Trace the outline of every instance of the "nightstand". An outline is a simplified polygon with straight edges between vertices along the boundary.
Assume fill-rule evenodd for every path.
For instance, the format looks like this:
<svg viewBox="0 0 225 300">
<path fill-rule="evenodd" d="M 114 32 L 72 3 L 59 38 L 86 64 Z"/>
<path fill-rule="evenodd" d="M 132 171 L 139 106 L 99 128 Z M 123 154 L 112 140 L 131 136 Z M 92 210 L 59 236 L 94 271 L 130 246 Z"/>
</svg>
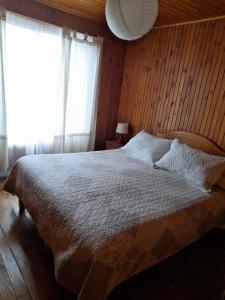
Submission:
<svg viewBox="0 0 225 300">
<path fill-rule="evenodd" d="M 107 150 L 114 149 L 118 149 L 122 147 L 122 146 L 124 146 L 117 141 L 113 140 L 109 140 L 105 142 L 105 149 Z"/>
</svg>

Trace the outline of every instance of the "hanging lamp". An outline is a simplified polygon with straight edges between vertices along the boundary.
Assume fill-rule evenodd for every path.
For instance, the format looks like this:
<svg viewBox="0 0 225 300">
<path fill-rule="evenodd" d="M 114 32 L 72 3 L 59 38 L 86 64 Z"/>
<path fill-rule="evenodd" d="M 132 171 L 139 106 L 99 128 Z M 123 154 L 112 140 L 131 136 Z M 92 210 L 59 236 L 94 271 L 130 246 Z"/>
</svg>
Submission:
<svg viewBox="0 0 225 300">
<path fill-rule="evenodd" d="M 155 22 L 158 15 L 158 0 L 107 0 L 105 10 L 106 14 L 106 18 L 108 25 L 111 30 L 118 38 L 129 41 L 135 40 L 140 38 L 150 31 Z"/>
</svg>

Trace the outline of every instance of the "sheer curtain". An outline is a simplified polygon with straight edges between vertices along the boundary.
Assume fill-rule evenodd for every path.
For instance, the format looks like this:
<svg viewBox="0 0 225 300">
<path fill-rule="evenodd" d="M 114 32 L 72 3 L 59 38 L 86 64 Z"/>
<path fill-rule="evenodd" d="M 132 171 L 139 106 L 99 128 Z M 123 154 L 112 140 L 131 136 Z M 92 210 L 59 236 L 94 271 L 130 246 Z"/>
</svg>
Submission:
<svg viewBox="0 0 225 300">
<path fill-rule="evenodd" d="M 6 115 L 5 94 L 4 73 L 3 57 L 4 53 L 4 45 L 3 40 L 4 42 L 5 24 L 5 16 L 4 12 L 3 10 L 2 12 L 0 8 L 0 175 L 6 172 L 8 168 L 8 155 L 7 146 L 6 125 Z"/>
<path fill-rule="evenodd" d="M 98 72 L 100 61 L 100 57 L 99 53 L 100 49 L 96 44 L 101 46 L 101 39 L 99 38 L 96 40 L 89 36 L 80 33 L 72 32 L 69 73 L 68 76 L 68 90 L 66 110 L 65 127 L 66 136 L 65 143 L 65 151 L 70 152 L 85 151 L 85 149 L 94 149 L 96 120 L 96 100 L 98 97 L 98 90 L 99 72 Z M 78 95 L 75 98 L 74 95 Z M 74 112 L 73 114 L 69 112 Z"/>
<path fill-rule="evenodd" d="M 98 94 L 98 83 L 102 38 L 96 38 L 73 32 L 69 29 L 64 29 L 11 13 L 6 12 L 6 22 L 2 21 L 1 32 L 1 40 L 5 47 L 4 55 L 1 55 L 1 62 L 0 66 L 2 71 L 0 79 L 3 86 L 1 98 L 1 115 L 5 116 L 5 103 L 6 105 L 6 118 L 1 122 L 0 133 L 4 145 L 0 144 L 1 162 L 1 170 L 6 163 L 8 155 L 10 167 L 16 159 L 23 155 L 46 153 L 53 153 L 72 152 L 94 150 L 96 110 Z M 6 124 L 7 128 L 8 151 L 2 156 L 3 151 L 6 147 Z M 4 62 L 4 70 L 2 65 Z"/>
</svg>

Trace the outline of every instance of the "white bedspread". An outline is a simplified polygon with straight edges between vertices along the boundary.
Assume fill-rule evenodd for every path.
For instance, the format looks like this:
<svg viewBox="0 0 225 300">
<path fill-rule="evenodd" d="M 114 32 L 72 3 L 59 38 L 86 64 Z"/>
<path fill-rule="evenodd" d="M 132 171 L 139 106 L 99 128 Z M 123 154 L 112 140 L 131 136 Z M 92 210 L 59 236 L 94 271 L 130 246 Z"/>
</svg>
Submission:
<svg viewBox="0 0 225 300">
<path fill-rule="evenodd" d="M 177 251 L 200 236 L 217 222 L 222 209 L 225 205 L 220 200 L 221 196 L 218 192 L 211 195 L 202 191 L 190 183 L 170 173 L 152 168 L 141 161 L 133 157 L 124 149 L 76 154 L 31 156 L 22 158 L 17 162 L 6 184 L 5 189 L 18 195 L 30 213 L 38 229 L 40 234 L 51 249 L 55 258 L 56 277 L 61 284 L 73 291 L 80 294 L 80 299 L 85 300 L 93 299 L 99 300 L 104 299 L 115 285 L 150 266 Z M 194 207 L 199 214 L 199 205 L 204 202 L 207 207 L 213 203 L 213 215 L 205 229 L 195 231 L 187 234 L 187 238 L 182 238 L 180 231 L 185 222 L 188 209 Z M 159 241 L 168 229 L 168 225 L 175 217 L 175 223 L 171 225 L 172 239 L 158 251 Z M 179 220 L 180 228 L 176 228 L 176 212 L 186 212 Z M 190 222 L 194 223 L 197 219 L 195 212 L 191 212 Z M 204 223 L 205 219 L 200 215 L 199 220 Z M 189 225 L 192 231 L 196 224 Z M 215 206 L 215 197 L 219 203 Z M 188 228 L 182 228 L 185 234 Z M 173 245 L 170 250 L 167 245 Z"/>
</svg>

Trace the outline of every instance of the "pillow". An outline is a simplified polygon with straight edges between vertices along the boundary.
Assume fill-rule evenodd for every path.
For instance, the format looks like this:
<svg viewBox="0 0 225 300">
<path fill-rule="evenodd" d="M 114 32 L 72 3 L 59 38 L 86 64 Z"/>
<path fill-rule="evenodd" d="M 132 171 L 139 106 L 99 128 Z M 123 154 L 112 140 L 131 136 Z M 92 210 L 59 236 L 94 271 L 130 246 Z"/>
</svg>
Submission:
<svg viewBox="0 0 225 300">
<path fill-rule="evenodd" d="M 140 159 L 153 165 L 154 162 L 158 160 L 168 151 L 169 151 L 171 143 L 171 140 L 159 138 L 149 134 L 143 131 L 139 133 L 126 144 L 123 148 L 124 149 L 128 151 L 132 154 Z"/>
<path fill-rule="evenodd" d="M 171 145 L 170 151 L 165 154 L 159 161 L 155 163 L 155 166 L 172 172 L 185 178 L 204 189 L 204 190 L 211 191 L 212 186 L 214 185 L 225 170 L 225 157 L 216 156 L 207 154 L 199 150 L 194 149 L 185 144 L 181 144 L 178 139 L 174 139 Z"/>
</svg>

